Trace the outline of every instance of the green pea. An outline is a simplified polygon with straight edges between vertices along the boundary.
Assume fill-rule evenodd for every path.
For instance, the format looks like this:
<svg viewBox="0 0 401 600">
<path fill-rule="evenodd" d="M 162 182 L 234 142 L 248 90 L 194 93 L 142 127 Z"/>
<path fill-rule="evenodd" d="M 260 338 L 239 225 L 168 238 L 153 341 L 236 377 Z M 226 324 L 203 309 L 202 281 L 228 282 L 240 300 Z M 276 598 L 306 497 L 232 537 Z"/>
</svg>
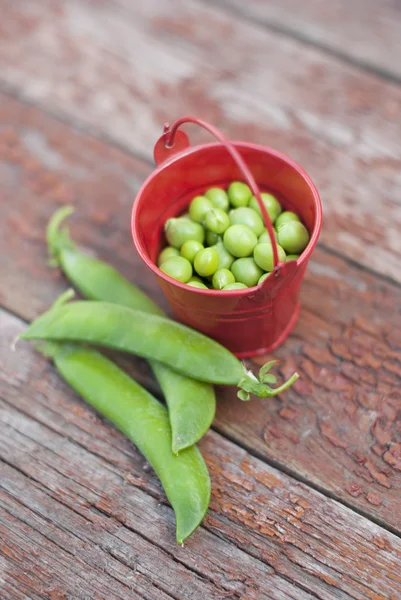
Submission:
<svg viewBox="0 0 401 600">
<path fill-rule="evenodd" d="M 168 219 L 165 225 L 165 233 L 167 241 L 170 245 L 178 249 L 180 249 L 185 242 L 191 240 L 195 240 L 203 244 L 205 236 L 204 228 L 198 223 L 183 217 Z"/>
<path fill-rule="evenodd" d="M 271 240 L 269 234 L 267 230 L 266 230 L 259 236 L 258 241 L 258 243 L 271 243 Z M 274 235 L 276 242 L 278 239 L 276 230 L 273 230 Z"/>
<path fill-rule="evenodd" d="M 248 206 L 252 193 L 248 185 L 242 182 L 237 182 L 231 183 L 228 189 L 228 195 L 230 202 L 233 207 Z"/>
<path fill-rule="evenodd" d="M 264 228 L 263 222 L 259 215 L 252 208 L 244 207 L 240 207 L 230 211 L 229 217 L 230 225 L 240 224 L 247 225 L 254 232 L 256 236 L 260 236 L 263 232 Z"/>
<path fill-rule="evenodd" d="M 200 276 L 205 277 L 213 275 L 217 271 L 219 262 L 218 255 L 215 249 L 211 247 L 212 248 L 206 248 L 200 251 L 196 256 L 194 262 L 194 266 L 195 270 Z"/>
<path fill-rule="evenodd" d="M 213 187 L 208 190 L 205 195 L 211 202 L 214 207 L 222 210 L 227 211 L 229 207 L 229 200 L 226 191 L 222 189 L 217 187 Z"/>
<path fill-rule="evenodd" d="M 221 209 L 213 208 L 206 213 L 205 220 L 204 224 L 208 230 L 213 232 L 217 234 L 223 234 L 230 224 L 229 218 L 226 212 Z"/>
<path fill-rule="evenodd" d="M 289 254 L 286 256 L 286 260 L 287 262 L 293 260 L 299 260 L 297 259 L 301 256 L 298 254 Z"/>
<path fill-rule="evenodd" d="M 273 195 L 268 193 L 262 192 L 261 197 L 264 204 L 269 215 L 271 222 L 274 224 L 277 218 L 280 214 L 282 212 L 282 208 L 280 203 Z M 261 215 L 261 210 L 258 202 L 255 196 L 252 196 L 248 206 L 256 210 Z"/>
<path fill-rule="evenodd" d="M 207 511 L 210 498 L 210 479 L 206 465 L 197 447 L 193 446 L 175 456 L 171 449 L 171 431 L 167 409 L 145 389 L 124 372 L 111 361 L 95 350 L 72 344 L 53 343 L 45 345 L 44 352 L 52 358 L 60 374 L 67 383 L 102 415 L 110 421 L 136 445 L 152 466 L 159 479 L 174 510 L 176 518 L 176 536 L 178 543 L 182 544 L 199 525 Z"/>
<path fill-rule="evenodd" d="M 190 279 L 192 275 L 192 266 L 190 262 L 186 259 L 180 256 L 176 257 L 173 257 L 162 263 L 160 269 L 165 273 L 174 279 L 183 283 L 187 283 Z"/>
<path fill-rule="evenodd" d="M 254 259 L 257 265 L 265 271 L 273 271 L 274 267 L 273 249 L 271 243 L 261 243 L 256 246 L 254 250 Z M 286 255 L 284 249 L 279 245 L 277 246 L 278 252 L 278 256 L 279 262 L 286 262 Z"/>
<path fill-rule="evenodd" d="M 213 205 L 209 199 L 204 196 L 196 196 L 191 202 L 189 206 L 189 213 L 192 220 L 197 222 L 202 223 L 208 210 L 212 209 Z"/>
<path fill-rule="evenodd" d="M 224 287 L 223 290 L 229 290 L 244 289 L 248 287 L 245 284 L 238 282 L 230 284 L 229 284 Z"/>
<path fill-rule="evenodd" d="M 216 251 L 218 255 L 219 261 L 218 269 L 230 269 L 232 264 L 235 259 L 228 251 L 225 246 L 223 242 L 220 242 L 213 246 L 212 246 Z"/>
<path fill-rule="evenodd" d="M 213 287 L 215 289 L 222 290 L 225 286 L 235 282 L 235 278 L 233 274 L 230 270 L 226 269 L 220 269 L 214 273 L 212 281 Z"/>
<path fill-rule="evenodd" d="M 295 221 L 290 221 L 281 226 L 278 232 L 278 239 L 281 246 L 290 254 L 296 254 L 302 252 L 309 242 L 309 234 L 306 228 L 302 223 Z"/>
<path fill-rule="evenodd" d="M 231 270 L 234 276 L 236 281 L 244 284 L 248 287 L 252 287 L 257 285 L 258 281 L 263 274 L 262 270 L 256 263 L 253 258 L 249 257 L 245 258 L 240 258 L 235 261 L 232 265 Z"/>
<path fill-rule="evenodd" d="M 275 224 L 276 231 L 278 232 L 281 226 L 286 223 L 290 221 L 296 221 L 300 222 L 300 220 L 299 216 L 295 213 L 291 211 L 283 211 L 277 218 Z"/>
<path fill-rule="evenodd" d="M 224 244 L 227 250 L 235 257 L 246 257 L 251 255 L 257 243 L 257 238 L 254 232 L 246 225 L 237 224 L 229 227 L 224 234 Z"/>
<path fill-rule="evenodd" d="M 157 260 L 157 265 L 160 267 L 161 264 L 168 259 L 175 256 L 179 256 L 180 254 L 179 250 L 178 249 L 171 246 L 166 246 L 160 253 Z"/>
<path fill-rule="evenodd" d="M 188 286 L 197 288 L 202 289 L 208 289 L 208 287 L 203 283 L 199 281 L 189 281 L 187 284 Z"/>
<path fill-rule="evenodd" d="M 207 230 L 206 229 L 205 238 L 205 242 L 206 246 L 214 246 L 220 242 L 222 242 L 222 237 L 214 232 Z"/>
<path fill-rule="evenodd" d="M 181 256 L 187 259 L 191 263 L 193 263 L 195 257 L 198 252 L 204 248 L 203 244 L 195 240 L 189 240 L 182 245 L 180 252 Z"/>
<path fill-rule="evenodd" d="M 271 272 L 267 272 L 269 273 L 264 273 L 260 278 L 258 282 L 258 285 L 262 283 L 264 283 L 262 282 L 271 275 Z"/>
</svg>

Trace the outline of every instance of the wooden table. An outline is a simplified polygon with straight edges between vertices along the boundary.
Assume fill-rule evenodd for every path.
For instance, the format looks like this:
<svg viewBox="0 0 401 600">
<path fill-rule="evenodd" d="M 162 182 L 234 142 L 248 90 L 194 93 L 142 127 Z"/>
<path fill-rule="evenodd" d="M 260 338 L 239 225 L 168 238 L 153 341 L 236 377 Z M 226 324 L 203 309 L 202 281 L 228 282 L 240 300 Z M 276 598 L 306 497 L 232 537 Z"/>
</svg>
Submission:
<svg viewBox="0 0 401 600">
<path fill-rule="evenodd" d="M 0 599 L 211 600 L 401 599 L 401 242 L 401 13 L 399 0 L 306 0 L 145 0 L 0 0 L 0 189 L 1 207 L 0 302 L 0 456 Z M 152 150 L 164 122 L 185 114 L 196 114 L 220 127 L 230 137 L 274 146 L 301 163 L 317 183 L 324 205 L 324 228 L 303 286 L 301 316 L 293 334 L 277 353 L 283 377 L 297 368 L 302 378 L 278 400 L 240 403 L 232 389 L 220 390 L 216 423 L 200 444 L 211 474 L 213 490 L 210 510 L 202 526 L 182 548 L 174 540 L 174 515 L 155 476 L 134 446 L 98 416 L 60 380 L 52 366 L 26 343 L 11 351 L 11 341 L 68 286 L 60 271 L 48 268 L 44 233 L 47 220 L 57 207 L 70 203 L 77 206 L 71 232 L 82 247 L 110 262 L 166 307 L 159 289 L 133 250 L 128 223 L 135 192 L 153 167 Z M 144 361 L 126 361 L 135 377 L 156 393 L 160 393 Z M 187 128 L 193 142 L 207 136 Z"/>
</svg>

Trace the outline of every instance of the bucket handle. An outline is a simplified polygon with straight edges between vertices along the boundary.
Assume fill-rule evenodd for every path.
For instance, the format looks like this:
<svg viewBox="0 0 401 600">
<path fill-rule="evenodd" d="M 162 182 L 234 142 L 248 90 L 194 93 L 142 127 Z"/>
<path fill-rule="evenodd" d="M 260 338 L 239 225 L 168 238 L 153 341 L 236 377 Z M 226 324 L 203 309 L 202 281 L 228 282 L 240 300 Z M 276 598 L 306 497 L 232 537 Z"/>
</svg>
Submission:
<svg viewBox="0 0 401 600">
<path fill-rule="evenodd" d="M 279 274 L 279 264 L 277 243 L 275 238 L 274 231 L 268 212 L 262 200 L 259 188 L 251 172 L 241 156 L 233 144 L 214 126 L 196 117 L 188 116 L 184 116 L 177 120 L 171 127 L 167 124 L 165 125 L 163 135 L 165 149 L 170 149 L 173 147 L 176 133 L 179 127 L 186 123 L 193 123 L 205 129 L 224 145 L 241 171 L 243 176 L 257 200 L 263 216 L 264 223 L 268 231 L 272 246 L 273 252 L 274 272 L 277 277 Z"/>
</svg>

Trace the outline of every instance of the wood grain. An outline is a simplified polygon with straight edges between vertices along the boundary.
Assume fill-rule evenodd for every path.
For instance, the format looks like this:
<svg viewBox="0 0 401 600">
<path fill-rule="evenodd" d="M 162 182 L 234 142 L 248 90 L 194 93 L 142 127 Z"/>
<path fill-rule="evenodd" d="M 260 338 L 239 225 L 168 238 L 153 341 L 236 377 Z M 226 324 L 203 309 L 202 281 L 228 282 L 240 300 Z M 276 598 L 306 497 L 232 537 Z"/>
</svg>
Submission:
<svg viewBox="0 0 401 600">
<path fill-rule="evenodd" d="M 364 265 L 401 282 L 401 247 L 398 233 L 401 223 L 401 88 L 295 40 L 238 17 L 212 5 L 193 0 L 150 0 L 144 3 L 125 0 L 108 0 L 98 3 L 87 0 L 34 0 L 15 4 L 2 0 L 2 12 L 0 70 L 3 87 L 124 146 L 136 154 L 149 158 L 164 121 L 192 112 L 213 122 L 232 138 L 256 141 L 284 151 L 304 166 L 316 182 L 323 198 L 325 220 L 321 240 L 329 247 Z M 382 27 L 396 63 L 397 53 L 392 43 L 392 27 L 386 20 Z M 41 142 L 28 136 L 26 142 L 32 148 L 41 149 Z M 375 17 L 367 9 L 362 11 L 367 19 Z M 191 138 L 196 141 L 200 138 L 191 128 Z M 288 9 L 288 19 L 295 12 Z M 324 2 L 322 11 L 329 10 Z"/>
<path fill-rule="evenodd" d="M 50 598 L 102 598 L 121 599 L 130 598 L 196 600 L 229 598 L 286 600 L 323 599 L 396 600 L 401 593 L 401 580 L 397 569 L 401 556 L 401 540 L 351 511 L 253 457 L 216 433 L 210 432 L 200 444 L 211 473 L 213 490 L 211 507 L 203 525 L 182 548 L 174 541 L 174 518 L 156 478 L 142 457 L 126 439 L 100 418 L 61 381 L 53 367 L 27 344 L 20 343 L 14 353 L 8 349 L 12 340 L 25 324 L 1 311 L 0 316 L 1 337 L 0 346 L 0 454 L 2 460 L 0 484 L 1 538 L 0 555 L 5 565 L 2 577 L 8 586 Z"/>
<path fill-rule="evenodd" d="M 294 333 L 277 354 L 284 376 L 297 369 L 302 377 L 292 391 L 277 400 L 240 403 L 230 389 L 220 390 L 216 426 L 223 434 L 267 460 L 399 532 L 401 528 L 399 497 L 401 492 L 400 435 L 399 418 L 401 396 L 399 392 L 401 373 L 400 359 L 401 337 L 400 322 L 401 292 L 399 288 L 324 250 L 317 249 L 312 258 L 303 287 L 301 316 Z M 44 234 L 48 218 L 59 205 L 71 202 L 77 207 L 77 216 L 71 221 L 73 237 L 88 251 L 94 251 L 140 285 L 167 309 L 166 303 L 155 283 L 133 250 L 128 223 L 132 199 L 136 188 L 149 170 L 148 165 L 85 135 L 77 133 L 40 111 L 3 98 L 3 111 L 0 116 L 9 123 L 1 135 L 1 201 L 8 213 L 1 223 L 0 303 L 7 309 L 29 320 L 47 308 L 67 285 L 59 271 L 48 268 Z M 139 379 L 151 389 L 156 385 L 142 362 L 126 359 Z"/>
<path fill-rule="evenodd" d="M 293 36 L 308 43 L 316 44 L 319 48 L 332 53 L 337 56 L 389 77 L 401 80 L 401 67 L 398 58 L 401 52 L 401 4 L 396 0 L 383 0 L 379 2 L 372 0 L 336 0 L 330 3 L 319 0 L 309 0 L 305 3 L 294 0 L 271 0 L 267 2 L 262 0 L 251 0 L 245 3 L 240 0 L 217 0 L 217 4 L 245 18 L 249 18 L 265 25 L 281 34 Z"/>
</svg>

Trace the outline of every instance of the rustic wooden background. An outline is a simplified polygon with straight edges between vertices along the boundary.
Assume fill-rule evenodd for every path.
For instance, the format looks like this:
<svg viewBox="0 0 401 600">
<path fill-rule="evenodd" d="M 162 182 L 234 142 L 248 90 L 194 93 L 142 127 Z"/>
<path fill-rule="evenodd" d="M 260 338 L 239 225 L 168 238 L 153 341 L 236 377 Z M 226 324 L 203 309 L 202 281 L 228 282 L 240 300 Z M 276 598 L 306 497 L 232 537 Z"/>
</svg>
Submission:
<svg viewBox="0 0 401 600">
<path fill-rule="evenodd" d="M 305 0 L 145 0 L 0 0 L 0 512 L 0 600 L 87 600 L 91 599 L 212 600 L 401 599 L 401 234 L 401 0 Z M 59 205 L 74 203 L 73 236 L 84 247 L 109 261 L 166 307 L 160 292 L 134 252 L 127 224 L 136 190 L 153 167 L 151 151 L 164 122 L 191 113 L 213 122 L 231 137 L 270 145 L 290 155 L 307 169 L 321 190 L 324 212 L 324 228 L 303 284 L 301 317 L 293 335 L 277 353 L 283 376 L 297 369 L 302 377 L 281 399 L 240 403 L 231 389 L 219 390 L 218 412 L 213 429 L 200 444 L 212 476 L 212 505 L 203 525 L 181 549 L 174 541 L 174 516 L 153 473 L 135 448 L 64 385 L 51 366 L 25 343 L 10 351 L 11 342 L 26 323 L 48 307 L 67 284 L 58 270 L 48 269 L 44 233 L 48 218 Z M 126 365 L 149 389 L 159 392 L 144 362 L 126 361 Z M 193 143 L 207 137 L 188 127 Z"/>
</svg>

